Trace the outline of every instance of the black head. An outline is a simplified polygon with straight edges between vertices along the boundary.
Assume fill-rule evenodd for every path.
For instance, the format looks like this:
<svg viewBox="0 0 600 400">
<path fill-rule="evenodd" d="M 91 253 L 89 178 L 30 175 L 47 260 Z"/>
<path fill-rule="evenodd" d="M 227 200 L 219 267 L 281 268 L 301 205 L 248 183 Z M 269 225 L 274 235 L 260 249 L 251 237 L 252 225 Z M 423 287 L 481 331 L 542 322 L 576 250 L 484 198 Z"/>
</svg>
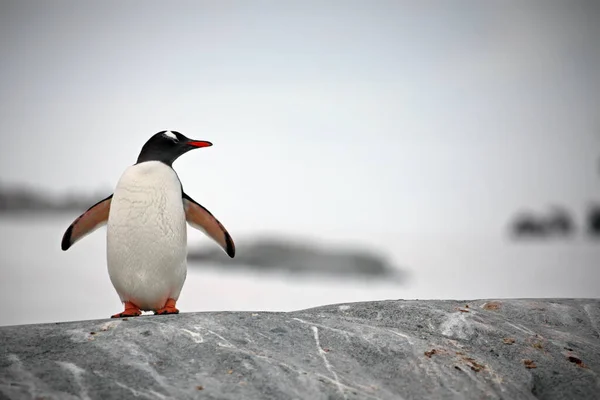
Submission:
<svg viewBox="0 0 600 400">
<path fill-rule="evenodd" d="M 137 163 L 141 163 L 147 161 L 159 161 L 171 166 L 176 159 L 183 154 L 193 149 L 212 146 L 212 142 L 193 140 L 186 137 L 180 133 L 175 131 L 161 131 L 152 136 L 144 145 L 138 157 Z"/>
</svg>

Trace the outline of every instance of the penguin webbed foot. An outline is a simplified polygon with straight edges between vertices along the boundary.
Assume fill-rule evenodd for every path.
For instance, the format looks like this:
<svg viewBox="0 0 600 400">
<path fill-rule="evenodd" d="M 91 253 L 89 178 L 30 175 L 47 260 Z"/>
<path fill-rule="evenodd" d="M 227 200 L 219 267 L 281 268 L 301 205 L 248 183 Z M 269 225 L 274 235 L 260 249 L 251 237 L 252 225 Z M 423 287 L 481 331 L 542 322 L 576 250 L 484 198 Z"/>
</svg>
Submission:
<svg viewBox="0 0 600 400">
<path fill-rule="evenodd" d="M 125 302 L 125 310 L 122 312 L 111 316 L 111 318 L 116 318 L 135 317 L 140 316 L 142 313 L 139 307 L 134 304 L 130 302 Z"/>
<path fill-rule="evenodd" d="M 179 314 L 179 310 L 175 307 L 176 303 L 176 300 L 169 298 L 166 303 L 164 307 L 158 310 L 155 310 L 153 314 L 157 315 Z"/>
</svg>

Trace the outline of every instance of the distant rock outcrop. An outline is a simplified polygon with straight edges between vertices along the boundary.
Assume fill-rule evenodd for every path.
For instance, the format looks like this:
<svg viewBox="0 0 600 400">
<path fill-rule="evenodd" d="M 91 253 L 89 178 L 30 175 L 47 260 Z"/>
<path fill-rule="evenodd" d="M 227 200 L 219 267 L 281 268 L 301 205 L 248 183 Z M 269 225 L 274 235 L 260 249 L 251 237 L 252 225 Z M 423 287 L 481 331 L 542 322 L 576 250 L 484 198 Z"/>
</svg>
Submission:
<svg viewBox="0 0 600 400">
<path fill-rule="evenodd" d="M 23 186 L 9 186 L 0 184 L 0 214 L 17 214 L 32 211 L 38 213 L 54 213 L 71 211 L 76 212 L 82 212 L 98 201 L 106 197 L 106 192 L 96 195 L 76 195 L 59 196 Z"/>
<path fill-rule="evenodd" d="M 600 239 L 600 204 L 596 205 L 591 205 L 588 212 L 588 233 L 591 237 Z"/>
<path fill-rule="evenodd" d="M 0 328 L 0 399 L 239 399 L 376 400 L 419 399 L 598 400 L 600 368 L 600 300 L 584 299 L 570 300 L 539 299 L 466 301 L 389 301 L 333 305 L 289 313 L 243 312 L 188 313 L 166 316 L 145 316 L 123 320 L 106 320 L 5 327 Z"/>
<path fill-rule="evenodd" d="M 510 232 L 513 237 L 517 239 L 528 238 L 535 238 L 544 239 L 557 237 L 564 238 L 573 235 L 577 228 L 571 215 L 564 207 L 554 207 L 548 215 L 542 215 L 531 212 L 520 213 L 510 225 Z M 600 238 L 600 205 L 596 204 L 589 207 L 586 221 L 582 224 L 587 226 L 587 233 L 592 239 Z M 600 161 L 597 165 L 600 166 Z"/>
<path fill-rule="evenodd" d="M 236 244 L 237 249 L 236 257 L 232 259 L 223 254 L 222 250 L 215 248 L 200 250 L 191 248 L 188 253 L 188 260 L 191 266 L 201 262 L 227 266 L 228 269 L 238 268 L 258 270 L 272 272 L 286 272 L 296 274 L 305 274 L 328 275 L 349 277 L 354 276 L 364 278 L 402 280 L 403 273 L 380 256 L 366 251 L 354 250 L 331 249 L 298 240 L 289 240 L 266 238 L 249 243 L 240 242 Z"/>
<path fill-rule="evenodd" d="M 512 234 L 517 237 L 533 237 L 542 238 L 571 236 L 574 232 L 575 228 L 575 224 L 573 219 L 568 211 L 561 207 L 553 207 L 547 215 L 541 215 L 530 212 L 522 213 L 517 217 L 512 225 Z"/>
</svg>

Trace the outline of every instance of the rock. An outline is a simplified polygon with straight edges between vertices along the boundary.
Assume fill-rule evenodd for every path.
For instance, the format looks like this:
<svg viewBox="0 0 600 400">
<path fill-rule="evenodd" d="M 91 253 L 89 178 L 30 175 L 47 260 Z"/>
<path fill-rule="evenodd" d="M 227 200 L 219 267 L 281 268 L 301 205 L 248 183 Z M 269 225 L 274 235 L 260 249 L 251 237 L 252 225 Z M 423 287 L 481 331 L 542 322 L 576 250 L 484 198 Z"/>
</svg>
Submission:
<svg viewBox="0 0 600 400">
<path fill-rule="evenodd" d="M 594 204 L 589 206 L 588 213 L 588 234 L 593 238 L 600 238 L 600 204 Z"/>
<path fill-rule="evenodd" d="M 157 398 L 190 399 L 561 399 L 597 399 L 600 387 L 600 300 L 545 300 L 411 301 L 388 301 L 335 305 L 288 313 L 236 312 L 190 313 L 166 316 L 145 316 L 120 320 L 85 321 L 0 328 L 0 398 L 90 399 Z"/>
<path fill-rule="evenodd" d="M 518 237 L 534 237 L 539 238 L 562 237 L 572 236 L 576 229 L 576 225 L 572 216 L 567 210 L 562 207 L 555 206 L 550 211 L 548 215 L 536 215 L 530 212 L 524 212 L 517 216 L 511 227 L 513 236 Z"/>
<path fill-rule="evenodd" d="M 34 188 L 24 185 L 7 185 L 0 182 L 0 214 L 21 215 L 29 215 L 32 213 L 40 214 L 45 213 L 51 214 L 56 213 L 72 213 L 74 219 L 80 214 L 98 201 L 106 197 L 111 191 L 104 190 L 90 196 L 79 193 L 74 193 L 62 196 L 56 196 L 51 193 L 46 192 L 38 188 Z"/>
<path fill-rule="evenodd" d="M 212 265 L 224 266 L 228 271 L 236 268 L 272 272 L 311 275 L 319 275 L 340 276 L 346 278 L 355 277 L 361 279 L 381 279 L 398 282 L 404 281 L 406 273 L 392 265 L 382 256 L 370 251 L 351 249 L 335 249 L 297 239 L 267 238 L 262 238 L 249 243 L 242 241 L 236 243 L 237 253 L 233 259 L 226 256 L 221 249 L 211 247 L 203 249 L 190 248 L 188 252 L 188 259 L 190 267 L 206 267 Z"/>
</svg>

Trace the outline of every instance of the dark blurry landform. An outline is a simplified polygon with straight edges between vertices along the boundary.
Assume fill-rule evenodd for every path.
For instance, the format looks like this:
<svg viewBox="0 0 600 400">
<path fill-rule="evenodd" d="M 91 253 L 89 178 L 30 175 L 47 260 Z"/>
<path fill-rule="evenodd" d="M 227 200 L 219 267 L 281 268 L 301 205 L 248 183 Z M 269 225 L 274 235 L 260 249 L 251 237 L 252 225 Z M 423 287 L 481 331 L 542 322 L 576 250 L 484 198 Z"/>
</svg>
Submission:
<svg viewBox="0 0 600 400">
<path fill-rule="evenodd" d="M 575 236 L 579 230 L 593 239 L 600 239 L 600 204 L 589 204 L 587 214 L 580 229 L 572 215 L 566 208 L 557 206 L 551 207 L 549 211 L 545 213 L 529 211 L 519 212 L 510 225 L 510 230 L 511 236 L 515 239 L 566 239 Z"/>
<path fill-rule="evenodd" d="M 518 213 L 510 224 L 510 234 L 515 239 L 547 239 L 566 238 L 574 236 L 577 232 L 578 226 L 571 212 L 562 206 L 553 206 L 545 213 L 526 211 Z M 587 234 L 591 239 L 600 239 L 600 203 L 591 202 L 588 206 L 585 219 L 582 225 L 582 232 Z"/>
<path fill-rule="evenodd" d="M 0 183 L 0 214 L 23 214 L 28 212 L 45 213 L 51 214 L 67 212 L 80 213 L 86 210 L 91 206 L 108 196 L 112 192 L 109 190 L 99 191 L 90 195 L 83 195 L 80 193 L 74 193 L 60 196 L 49 193 L 42 190 L 33 188 L 23 185 L 9 185 Z"/>
<path fill-rule="evenodd" d="M 268 272 L 283 272 L 291 274 L 355 277 L 365 279 L 384 279 L 397 282 L 405 280 L 405 273 L 392 265 L 383 257 L 373 252 L 362 250 L 352 249 L 348 246 L 335 249 L 329 246 L 321 246 L 302 239 L 288 239 L 265 237 L 260 239 L 246 242 L 241 240 L 236 243 L 237 251 L 236 258 L 230 259 L 221 249 L 210 246 L 205 246 L 201 249 L 191 247 L 188 253 L 188 259 L 191 266 L 199 266 L 216 265 L 225 267 L 229 269 L 243 269 Z"/>
<path fill-rule="evenodd" d="M 588 210 L 588 214 L 587 218 L 588 222 L 588 226 L 587 228 L 590 235 L 600 239 L 600 204 L 596 204 L 590 206 Z"/>
<path fill-rule="evenodd" d="M 571 236 L 575 233 L 576 225 L 572 216 L 565 208 L 561 207 L 555 206 L 549 212 L 544 214 L 540 213 L 535 213 L 530 211 L 520 213 L 517 217 L 513 224 L 513 232 L 515 236 L 544 237 L 564 237 Z"/>
</svg>

